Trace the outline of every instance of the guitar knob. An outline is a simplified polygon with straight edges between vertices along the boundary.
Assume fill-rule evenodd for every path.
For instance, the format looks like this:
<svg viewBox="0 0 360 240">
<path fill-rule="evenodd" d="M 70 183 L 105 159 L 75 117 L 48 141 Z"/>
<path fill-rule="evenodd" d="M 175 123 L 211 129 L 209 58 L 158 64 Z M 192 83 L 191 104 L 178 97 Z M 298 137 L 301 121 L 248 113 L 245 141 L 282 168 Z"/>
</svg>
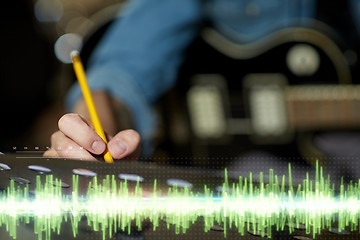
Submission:
<svg viewBox="0 0 360 240">
<path fill-rule="evenodd" d="M 298 44 L 294 46 L 288 51 L 286 58 L 286 63 L 291 72 L 295 75 L 301 77 L 306 76 L 310 76 L 316 73 L 316 72 L 319 68 L 320 64 L 320 57 L 318 53 L 315 49 L 315 48 L 309 45 L 303 44 Z"/>
</svg>

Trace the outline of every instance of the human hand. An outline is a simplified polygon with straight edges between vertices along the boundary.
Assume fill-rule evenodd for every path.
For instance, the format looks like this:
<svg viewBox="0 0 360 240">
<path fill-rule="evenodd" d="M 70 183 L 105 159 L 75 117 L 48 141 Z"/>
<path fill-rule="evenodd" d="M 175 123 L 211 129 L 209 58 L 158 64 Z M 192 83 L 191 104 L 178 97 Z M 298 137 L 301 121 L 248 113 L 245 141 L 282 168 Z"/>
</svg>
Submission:
<svg viewBox="0 0 360 240">
<path fill-rule="evenodd" d="M 48 157 L 59 157 L 64 158 L 94 161 L 106 150 L 106 144 L 94 130 L 90 122 L 79 114 L 71 113 L 70 114 L 66 114 L 61 117 L 58 123 L 59 131 L 55 132 L 51 137 L 51 148 L 45 152 L 43 156 Z M 118 132 L 114 137 L 109 136 L 107 146 L 110 153 L 114 159 L 138 159 L 140 152 L 140 136 L 136 131 L 129 129 Z"/>
</svg>

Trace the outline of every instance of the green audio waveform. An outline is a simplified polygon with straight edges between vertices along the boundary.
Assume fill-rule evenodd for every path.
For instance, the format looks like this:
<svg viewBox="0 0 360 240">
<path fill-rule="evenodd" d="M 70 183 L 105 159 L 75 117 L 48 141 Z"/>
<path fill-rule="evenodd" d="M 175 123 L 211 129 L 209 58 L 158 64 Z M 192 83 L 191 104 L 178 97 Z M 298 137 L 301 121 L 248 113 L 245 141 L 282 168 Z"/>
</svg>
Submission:
<svg viewBox="0 0 360 240">
<path fill-rule="evenodd" d="M 229 184 L 226 171 L 221 193 L 215 194 L 205 184 L 202 193 L 194 193 L 188 188 L 169 187 L 167 193 L 159 192 L 155 179 L 152 194 L 148 196 L 143 196 L 143 191 L 138 181 L 134 189 L 129 189 L 127 181 L 118 183 L 113 176 L 107 176 L 100 184 L 95 176 L 89 184 L 86 196 L 79 196 L 77 175 L 73 175 L 73 190 L 71 196 L 62 194 L 61 184 L 53 184 L 53 176 L 47 175 L 44 184 L 37 175 L 35 197 L 29 197 L 29 188 L 16 188 L 14 182 L 10 180 L 10 185 L 5 192 L 0 195 L 0 226 L 5 225 L 8 232 L 15 240 L 16 236 L 16 228 L 19 222 L 28 223 L 33 219 L 35 232 L 41 240 L 45 234 L 45 239 L 50 240 L 52 232 L 59 234 L 62 221 L 71 221 L 74 238 L 78 233 L 78 224 L 83 216 L 87 217 L 88 224 L 94 231 L 102 231 L 103 238 L 110 237 L 119 230 L 130 232 L 131 224 L 135 224 L 140 231 L 143 221 L 152 221 L 153 231 L 158 227 L 160 219 L 166 219 L 167 226 L 174 225 L 176 233 L 185 232 L 201 216 L 204 220 L 204 230 L 209 231 L 212 226 L 221 224 L 224 228 L 224 237 L 228 228 L 236 228 L 240 235 L 251 229 L 265 236 L 271 237 L 271 229 L 284 230 L 285 226 L 289 226 L 290 234 L 300 223 L 305 225 L 307 234 L 312 233 L 314 237 L 324 229 L 330 229 L 335 222 L 340 231 L 350 226 L 351 230 L 357 229 L 360 218 L 360 180 L 346 185 L 341 181 L 340 189 L 336 190 L 334 184 L 331 184 L 329 176 L 323 177 L 323 169 L 317 165 L 315 180 L 310 180 L 308 173 L 302 184 L 293 187 L 291 175 L 291 168 L 289 163 L 289 176 L 287 181 L 284 176 L 279 177 L 270 169 L 267 184 L 261 172 L 259 185 L 254 185 L 251 172 L 248 180 L 240 176 L 237 183 Z"/>
</svg>

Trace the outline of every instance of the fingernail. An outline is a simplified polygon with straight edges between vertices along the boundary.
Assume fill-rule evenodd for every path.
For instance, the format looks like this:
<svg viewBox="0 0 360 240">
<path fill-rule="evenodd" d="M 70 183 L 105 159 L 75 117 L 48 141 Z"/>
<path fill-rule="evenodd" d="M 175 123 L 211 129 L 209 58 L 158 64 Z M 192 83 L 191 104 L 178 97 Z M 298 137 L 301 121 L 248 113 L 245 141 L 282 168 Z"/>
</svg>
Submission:
<svg viewBox="0 0 360 240">
<path fill-rule="evenodd" d="M 92 145 L 92 149 L 97 153 L 102 153 L 105 149 L 105 143 L 101 141 L 94 141 Z"/>
<path fill-rule="evenodd" d="M 120 156 L 127 150 L 127 146 L 124 142 L 120 141 L 117 141 L 116 144 L 118 151 L 118 155 Z"/>
</svg>

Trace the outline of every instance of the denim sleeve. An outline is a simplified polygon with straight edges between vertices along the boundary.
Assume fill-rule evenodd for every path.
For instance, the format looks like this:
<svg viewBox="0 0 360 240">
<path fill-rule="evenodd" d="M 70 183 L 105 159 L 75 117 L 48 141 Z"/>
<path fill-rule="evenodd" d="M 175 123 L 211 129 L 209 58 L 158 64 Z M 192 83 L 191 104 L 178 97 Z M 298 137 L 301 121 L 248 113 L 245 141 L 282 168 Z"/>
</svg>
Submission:
<svg viewBox="0 0 360 240">
<path fill-rule="evenodd" d="M 190 0 L 131 0 L 119 17 L 110 27 L 94 51 L 90 60 L 87 75 L 89 85 L 92 90 L 104 90 L 124 103 L 131 112 L 135 124 L 135 128 L 140 134 L 145 142 L 151 139 L 156 128 L 156 118 L 152 108 L 152 105 L 160 95 L 170 88 L 175 82 L 178 68 L 182 61 L 184 50 L 197 33 L 199 21 L 202 17 L 200 1 Z M 69 111 L 81 95 L 80 87 L 76 83 L 71 89 L 67 98 L 67 107 Z M 144 148 L 144 155 L 152 152 Z"/>
</svg>

